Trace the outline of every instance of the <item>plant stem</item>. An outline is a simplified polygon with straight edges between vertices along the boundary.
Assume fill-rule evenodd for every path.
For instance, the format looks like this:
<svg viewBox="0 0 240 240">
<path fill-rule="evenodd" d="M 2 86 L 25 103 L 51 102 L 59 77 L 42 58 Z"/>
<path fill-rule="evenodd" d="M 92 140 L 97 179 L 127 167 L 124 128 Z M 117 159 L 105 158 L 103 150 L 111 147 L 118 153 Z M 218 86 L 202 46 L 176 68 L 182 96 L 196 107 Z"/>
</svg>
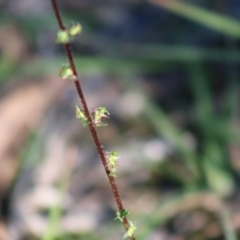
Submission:
<svg viewBox="0 0 240 240">
<path fill-rule="evenodd" d="M 73 55 L 70 48 L 70 43 L 65 43 L 67 44 L 64 44 L 67 57 L 69 61 L 70 66 L 73 72 L 77 79 L 75 82 L 75 86 L 78 94 L 85 114 L 89 122 L 89 129 L 93 139 L 99 155 L 106 173 L 116 202 L 119 212 L 125 211 L 124 210 L 124 209 L 118 189 L 116 185 L 114 177 L 110 176 L 110 170 L 104 153 L 97 133 L 95 126 L 93 122 L 86 102 L 81 86 L 75 65 Z M 51 0 L 53 9 L 60 29 L 64 32 L 65 29 L 58 7 L 56 0 Z M 122 222 L 126 231 L 129 229 L 130 225 L 128 220 L 125 216 L 122 220 Z M 135 240 L 135 238 L 136 237 L 133 236 L 129 237 L 131 240 Z"/>
</svg>

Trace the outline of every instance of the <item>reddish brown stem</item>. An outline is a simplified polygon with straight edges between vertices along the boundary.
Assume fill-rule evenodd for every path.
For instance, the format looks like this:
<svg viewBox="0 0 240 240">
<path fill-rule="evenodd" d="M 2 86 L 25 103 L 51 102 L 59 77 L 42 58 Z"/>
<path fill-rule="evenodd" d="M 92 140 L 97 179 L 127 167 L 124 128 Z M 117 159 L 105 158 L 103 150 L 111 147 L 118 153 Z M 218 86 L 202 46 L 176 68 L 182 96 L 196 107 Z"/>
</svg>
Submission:
<svg viewBox="0 0 240 240">
<path fill-rule="evenodd" d="M 73 55 L 70 48 L 70 43 L 65 43 L 67 44 L 64 44 L 67 57 L 68 57 L 69 63 L 74 75 L 75 75 L 77 79 L 75 82 L 75 86 L 78 94 L 85 114 L 89 122 L 89 129 L 90 131 L 96 147 L 101 160 L 108 178 L 116 203 L 119 211 L 120 212 L 124 211 L 124 209 L 118 189 L 116 185 L 114 177 L 110 176 L 110 169 L 108 168 L 108 164 L 104 153 L 94 124 L 91 117 L 81 86 L 78 75 L 75 65 Z M 61 30 L 65 30 L 64 24 L 63 23 L 61 17 L 56 0 L 51 0 L 52 4 L 59 27 Z M 124 226 L 126 231 L 129 229 L 130 225 L 128 220 L 125 216 L 122 220 L 122 222 Z M 131 240 L 135 240 L 135 236 L 131 236 L 130 238 Z"/>
</svg>

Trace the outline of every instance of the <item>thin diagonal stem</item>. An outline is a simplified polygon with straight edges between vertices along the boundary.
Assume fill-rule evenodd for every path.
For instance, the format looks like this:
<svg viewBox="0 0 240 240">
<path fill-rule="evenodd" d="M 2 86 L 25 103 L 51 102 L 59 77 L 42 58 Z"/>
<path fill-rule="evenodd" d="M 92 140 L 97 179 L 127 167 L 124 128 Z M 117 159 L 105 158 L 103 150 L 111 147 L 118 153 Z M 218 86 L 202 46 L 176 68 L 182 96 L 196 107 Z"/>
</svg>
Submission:
<svg viewBox="0 0 240 240">
<path fill-rule="evenodd" d="M 67 57 L 68 57 L 69 63 L 74 75 L 75 75 L 77 79 L 75 82 L 75 86 L 78 94 L 85 114 L 88 120 L 89 124 L 89 129 L 93 139 L 99 155 L 108 178 L 116 203 L 119 211 L 120 212 L 124 211 L 124 209 L 118 189 L 116 185 L 114 177 L 110 176 L 111 171 L 110 170 L 104 153 L 97 133 L 95 126 L 93 122 L 83 93 L 78 75 L 74 61 L 73 55 L 71 51 L 70 45 L 71 44 L 68 43 L 64 44 L 64 45 Z M 60 29 L 64 31 L 65 29 L 58 7 L 56 0 L 51 0 L 53 9 L 54 9 L 55 15 Z M 128 220 L 125 216 L 122 220 L 122 222 L 126 231 L 129 229 L 130 225 Z M 131 240 L 135 240 L 135 239 L 134 235 L 130 237 Z"/>
</svg>

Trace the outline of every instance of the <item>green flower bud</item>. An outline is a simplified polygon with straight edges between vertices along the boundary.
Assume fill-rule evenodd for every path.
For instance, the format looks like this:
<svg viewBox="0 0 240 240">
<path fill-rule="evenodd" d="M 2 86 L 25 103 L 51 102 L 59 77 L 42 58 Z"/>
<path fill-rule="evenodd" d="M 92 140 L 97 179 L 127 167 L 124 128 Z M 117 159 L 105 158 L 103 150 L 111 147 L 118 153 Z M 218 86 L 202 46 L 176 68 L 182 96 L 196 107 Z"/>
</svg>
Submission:
<svg viewBox="0 0 240 240">
<path fill-rule="evenodd" d="M 70 39 L 69 35 L 67 31 L 60 30 L 57 34 L 56 40 L 55 40 L 57 44 L 64 44 L 69 43 Z"/>
<path fill-rule="evenodd" d="M 82 31 L 82 26 L 78 23 L 74 24 L 69 30 L 69 35 L 73 37 L 81 33 Z"/>
</svg>

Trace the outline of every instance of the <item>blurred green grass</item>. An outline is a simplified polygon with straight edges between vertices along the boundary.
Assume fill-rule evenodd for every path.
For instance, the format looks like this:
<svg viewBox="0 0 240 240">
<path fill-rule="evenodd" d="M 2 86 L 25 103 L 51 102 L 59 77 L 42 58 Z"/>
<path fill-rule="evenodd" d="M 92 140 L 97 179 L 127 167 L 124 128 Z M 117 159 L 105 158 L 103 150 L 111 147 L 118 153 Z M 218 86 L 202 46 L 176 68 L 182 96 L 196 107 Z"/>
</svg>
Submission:
<svg viewBox="0 0 240 240">
<path fill-rule="evenodd" d="M 176 125 L 169 114 L 145 96 L 145 106 L 144 112 L 145 118 L 154 128 L 158 136 L 162 137 L 172 144 L 181 157 L 184 166 L 192 172 L 193 182 L 181 182 L 182 186 L 178 193 L 167 198 L 159 206 L 155 213 L 148 216 L 137 216 L 143 227 L 138 231 L 139 239 L 145 239 L 158 226 L 167 222 L 175 214 L 170 212 L 185 201 L 186 197 L 202 198 L 204 194 L 212 194 L 221 204 L 219 211 L 219 218 L 222 224 L 226 240 L 237 240 L 237 234 L 233 229 L 225 202 L 226 198 L 239 191 L 235 177 L 237 173 L 230 163 L 229 144 L 235 144 L 239 146 L 239 139 L 238 132 L 233 131 L 232 125 L 234 120 L 238 119 L 238 104 L 239 74 L 235 75 L 235 80 L 229 82 L 225 92 L 224 108 L 217 115 L 214 108 L 213 97 L 210 87 L 211 78 L 206 71 L 205 66 L 211 62 L 232 63 L 239 64 L 240 58 L 240 52 L 234 49 L 226 50 L 210 48 L 206 49 L 187 46 L 174 46 L 134 44 L 127 46 L 128 51 L 122 52 L 110 46 L 108 50 L 115 57 L 109 58 L 107 54 L 95 57 L 76 57 L 76 63 L 81 75 L 98 74 L 107 74 L 112 73 L 123 77 L 126 90 L 132 88 L 144 96 L 144 92 L 140 88 L 136 81 L 129 81 L 135 78 L 135 73 L 164 72 L 169 72 L 177 68 L 182 68 L 187 73 L 189 86 L 191 87 L 194 100 L 192 107 L 194 111 L 193 121 L 202 136 L 195 136 L 201 146 L 201 150 L 190 148 L 183 140 L 183 134 L 186 130 Z M 153 1 L 166 10 L 213 29 L 226 35 L 236 38 L 240 38 L 240 22 L 231 18 L 205 10 L 183 1 L 167 0 L 169 1 Z M 5 58 L 1 58 L 0 71 L 1 84 L 5 84 L 9 76 L 17 75 L 22 76 L 39 76 L 58 72 L 60 65 L 66 61 L 62 56 L 49 59 L 39 58 L 34 61 L 23 63 L 20 68 L 7 62 Z M 36 36 L 36 25 L 39 25 L 39 20 L 30 23 L 28 18 L 21 22 L 30 35 Z M 60 208 L 53 208 L 51 212 L 52 220 L 48 225 L 52 231 L 51 222 L 56 223 L 60 217 Z M 53 240 L 58 238 L 57 234 L 48 232 L 43 239 Z M 72 239 L 69 235 L 63 239 Z M 51 19 L 46 21 L 52 23 Z"/>
<path fill-rule="evenodd" d="M 240 37 L 240 23 L 238 20 L 222 14 L 215 13 L 211 11 L 203 9 L 192 4 L 193 3 L 186 2 L 182 0 L 151 0 L 149 1 L 153 3 L 160 6 L 173 13 L 181 16 L 205 26 L 211 28 L 228 36 L 230 36 L 238 38 Z"/>
</svg>

